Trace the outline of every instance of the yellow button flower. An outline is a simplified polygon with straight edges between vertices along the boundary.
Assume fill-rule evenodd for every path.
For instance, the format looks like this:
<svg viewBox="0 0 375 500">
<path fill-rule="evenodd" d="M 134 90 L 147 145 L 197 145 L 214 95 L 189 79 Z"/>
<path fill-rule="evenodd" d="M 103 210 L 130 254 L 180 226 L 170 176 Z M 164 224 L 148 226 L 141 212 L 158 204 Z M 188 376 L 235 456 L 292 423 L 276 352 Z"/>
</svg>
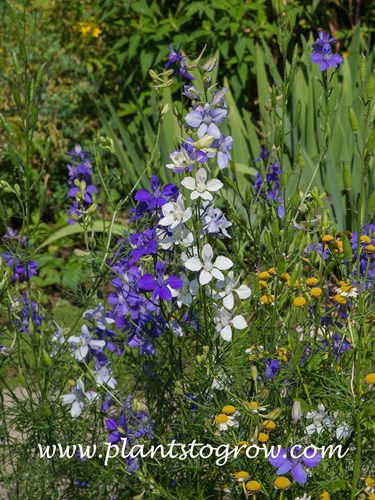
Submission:
<svg viewBox="0 0 375 500">
<path fill-rule="evenodd" d="M 319 284 L 319 283 L 318 279 L 314 277 L 311 277 L 306 280 L 306 285 L 310 287 L 313 287 Z"/>
<path fill-rule="evenodd" d="M 298 297 L 294 299 L 294 304 L 295 306 L 301 308 L 299 307 L 304 307 L 306 304 L 306 299 L 303 297 Z"/>
<path fill-rule="evenodd" d="M 330 495 L 327 491 L 323 491 L 320 495 L 319 499 L 322 500 L 330 500 L 331 496 Z"/>
<path fill-rule="evenodd" d="M 222 408 L 222 412 L 228 415 L 231 415 L 235 413 L 236 409 L 233 405 L 227 405 Z"/>
<path fill-rule="evenodd" d="M 267 443 L 269 441 L 269 437 L 268 434 L 264 433 L 265 432 L 260 432 L 258 436 L 258 441 L 261 443 Z"/>
<path fill-rule="evenodd" d="M 234 477 L 236 481 L 240 482 L 244 482 L 248 480 L 250 476 L 249 475 L 246 471 L 241 470 L 241 471 L 238 472 L 234 474 Z"/>
<path fill-rule="evenodd" d="M 247 482 L 245 486 L 245 487 L 248 492 L 248 493 L 253 494 L 258 493 L 261 489 L 261 485 L 258 481 L 254 480 L 250 480 L 252 481 Z"/>
<path fill-rule="evenodd" d="M 314 298 L 319 298 L 322 294 L 322 289 L 318 287 L 314 287 L 310 289 L 310 296 Z"/>
<path fill-rule="evenodd" d="M 275 489 L 284 490 L 285 490 L 289 489 L 291 485 L 291 482 L 288 478 L 284 476 L 278 476 L 280 477 L 276 478 L 273 484 L 274 484 Z"/>
<path fill-rule="evenodd" d="M 266 280 L 272 276 L 268 273 L 270 272 L 264 271 L 264 272 L 260 272 L 258 275 L 259 279 L 262 280 Z"/>
<path fill-rule="evenodd" d="M 262 427 L 265 429 L 269 431 L 272 431 L 276 429 L 276 425 L 274 421 L 270 420 L 265 420 L 264 422 L 263 420 Z"/>
<path fill-rule="evenodd" d="M 260 300 L 264 304 L 271 305 L 273 303 L 274 299 L 275 298 L 271 295 L 267 294 L 268 295 L 263 295 Z"/>
<path fill-rule="evenodd" d="M 370 386 L 375 384 L 375 373 L 370 373 L 366 375 L 364 379 L 364 383 L 365 383 Z"/>
</svg>

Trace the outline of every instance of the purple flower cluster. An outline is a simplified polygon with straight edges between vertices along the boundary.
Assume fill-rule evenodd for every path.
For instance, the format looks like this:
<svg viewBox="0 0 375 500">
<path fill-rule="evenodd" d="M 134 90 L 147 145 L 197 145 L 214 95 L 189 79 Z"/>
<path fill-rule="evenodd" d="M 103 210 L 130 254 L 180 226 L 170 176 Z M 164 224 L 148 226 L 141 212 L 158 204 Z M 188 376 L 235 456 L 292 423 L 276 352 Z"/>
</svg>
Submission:
<svg viewBox="0 0 375 500">
<path fill-rule="evenodd" d="M 169 59 L 164 68 L 167 69 L 172 65 L 173 67 L 173 74 L 189 80 L 194 80 L 194 77 L 186 71 L 186 56 L 181 55 L 180 51 L 181 49 L 181 43 L 175 51 L 170 44 L 168 47 L 170 51 L 169 55 Z"/>
<path fill-rule="evenodd" d="M 33 333 L 41 333 L 41 326 L 43 321 L 43 317 L 39 312 L 38 304 L 30 299 L 27 293 L 24 293 L 16 306 L 20 308 L 20 312 L 16 316 L 16 323 L 19 332 L 25 332 L 29 335 Z"/>
<path fill-rule="evenodd" d="M 307 482 L 307 473 L 304 467 L 315 468 L 322 460 L 322 454 L 312 447 L 308 447 L 304 449 L 299 444 L 293 447 L 290 447 L 288 451 L 284 448 L 279 448 L 276 456 L 272 455 L 268 460 L 275 467 L 277 467 L 277 475 L 283 475 L 290 472 L 293 478 L 297 483 L 304 484 Z"/>
<path fill-rule="evenodd" d="M 131 404 L 132 398 L 128 397 L 121 412 L 119 419 L 111 418 L 107 420 L 106 425 L 109 432 L 108 438 L 108 442 L 114 445 L 126 439 L 129 447 L 133 446 L 139 438 L 146 437 L 153 439 L 153 427 L 149 417 L 145 411 L 134 412 Z M 128 472 L 136 472 L 139 468 L 139 463 L 137 458 L 127 458 L 128 464 Z"/>
<path fill-rule="evenodd" d="M 216 151 L 218 165 L 220 169 L 226 168 L 231 160 L 231 152 L 233 140 L 231 136 L 224 136 L 218 126 L 228 117 L 228 112 L 226 108 L 225 97 L 226 88 L 223 88 L 217 91 L 211 91 L 211 103 L 201 103 L 195 100 L 199 95 L 198 91 L 191 86 L 188 90 L 185 88 L 185 94 L 192 99 L 192 104 L 193 110 L 188 113 L 185 118 L 186 125 L 189 130 L 195 130 L 199 139 L 206 135 L 210 136 L 214 139 L 210 147 L 213 151 L 208 153 L 206 157 L 213 157 Z"/>
<path fill-rule="evenodd" d="M 38 264 L 29 257 L 25 251 L 25 249 L 30 249 L 33 247 L 27 243 L 26 236 L 19 236 L 18 231 L 8 227 L 4 239 L 9 251 L 3 253 L 2 256 L 7 265 L 12 271 L 11 281 L 22 281 L 33 278 L 31 277 L 37 274 Z"/>
<path fill-rule="evenodd" d="M 324 72 L 330 67 L 335 68 L 344 61 L 341 56 L 337 54 L 332 54 L 332 46 L 338 41 L 335 39 L 330 37 L 331 34 L 320 31 L 318 33 L 318 37 L 312 46 L 313 50 L 313 55 L 311 56 L 311 60 L 316 63 L 320 65 L 320 71 Z"/>
<path fill-rule="evenodd" d="M 136 222 L 141 227 L 147 224 L 145 229 L 133 233 L 119 242 L 117 250 L 110 263 L 114 277 L 111 282 L 114 288 L 113 292 L 109 294 L 108 301 L 112 310 L 106 314 L 126 336 L 126 342 L 131 347 L 139 347 L 142 355 L 154 355 L 154 340 L 160 337 L 167 325 L 160 306 L 160 301 L 172 301 L 175 291 L 183 287 L 184 283 L 179 277 L 168 275 L 168 260 L 162 261 L 159 255 L 168 255 L 165 250 L 158 248 L 158 224 L 162 216 L 161 209 L 168 203 L 174 202 L 179 197 L 179 189 L 173 184 L 162 186 L 158 178 L 153 174 L 150 189 L 141 188 L 134 197 L 138 204 L 133 211 L 134 215 L 130 222 Z M 146 271 L 144 257 L 151 257 L 153 261 L 152 272 Z"/>
<path fill-rule="evenodd" d="M 96 206 L 96 196 L 98 192 L 97 188 L 93 185 L 92 172 L 92 166 L 88 158 L 90 157 L 91 153 L 83 151 L 80 145 L 76 145 L 73 151 L 66 153 L 73 158 L 74 164 L 72 165 L 68 164 L 69 176 L 68 183 L 71 187 L 67 196 L 74 200 L 68 212 L 70 217 L 68 221 L 70 224 L 74 224 L 78 221 L 81 221 L 84 214 L 92 207 Z"/>
<path fill-rule="evenodd" d="M 281 189 L 280 188 L 280 180 L 281 170 L 279 162 L 277 161 L 267 167 L 265 179 L 263 180 L 260 171 L 257 172 L 254 186 L 256 195 L 261 197 L 267 201 L 276 204 L 278 208 L 278 214 L 281 219 L 284 214 L 283 198 Z M 259 157 L 255 161 L 264 160 L 262 161 L 267 161 L 269 154 L 268 150 L 261 149 Z"/>
</svg>

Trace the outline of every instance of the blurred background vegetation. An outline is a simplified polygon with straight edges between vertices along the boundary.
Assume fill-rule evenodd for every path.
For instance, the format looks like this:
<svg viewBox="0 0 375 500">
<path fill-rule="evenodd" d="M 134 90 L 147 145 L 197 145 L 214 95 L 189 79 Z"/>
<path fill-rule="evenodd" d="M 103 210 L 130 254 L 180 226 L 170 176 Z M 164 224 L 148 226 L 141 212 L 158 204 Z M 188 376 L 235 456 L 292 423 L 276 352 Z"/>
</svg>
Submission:
<svg viewBox="0 0 375 500">
<path fill-rule="evenodd" d="M 72 0 L 66 3 L 55 0 L 32 0 L 17 3 L 20 12 L 26 4 L 26 30 L 29 42 L 29 62 L 31 71 L 37 71 L 43 61 L 47 63 L 42 92 L 42 106 L 34 149 L 36 176 L 40 166 L 40 156 L 49 135 L 52 142 L 51 154 L 43 179 L 48 192 L 46 216 L 49 223 L 58 221 L 66 205 L 66 154 L 77 142 L 88 148 L 99 130 L 114 139 L 119 162 L 109 159 L 106 179 L 116 195 L 122 196 L 129 190 L 146 163 L 144 152 L 150 147 L 150 139 L 158 119 L 149 72 L 151 68 L 160 73 L 167 61 L 169 44 L 176 48 L 180 44 L 187 55 L 197 56 L 207 43 L 206 56 L 217 54 L 219 61 L 217 81 L 227 83 L 231 90 L 233 118 L 229 127 L 231 133 L 237 134 L 237 163 L 251 174 L 251 160 L 257 156 L 262 137 L 265 133 L 264 100 L 268 98 L 267 85 L 271 58 L 281 75 L 283 70 L 278 41 L 280 34 L 278 19 L 281 0 L 208 0 L 196 1 L 146 0 Z M 329 30 L 339 41 L 340 52 L 346 56 L 356 35 L 355 54 L 369 53 L 374 44 L 375 6 L 373 2 L 357 0 L 312 0 L 289 0 L 288 27 L 291 33 L 290 50 L 296 43 L 302 54 L 304 45 L 315 37 L 317 29 Z M 17 134 L 17 123 L 12 94 L 13 71 L 12 52 L 17 45 L 16 32 L 6 4 L 0 1 L 0 108 Z M 0 157 L 2 178 L 12 179 L 13 169 L 7 153 L 5 136 L 0 135 Z M 172 115 L 160 143 L 159 159 L 164 161 L 176 144 L 168 132 L 175 121 Z M 167 100 L 180 96 L 181 88 L 176 82 L 168 91 Z M 11 203 L 7 203 L 6 218 L 9 222 L 13 215 Z"/>
</svg>

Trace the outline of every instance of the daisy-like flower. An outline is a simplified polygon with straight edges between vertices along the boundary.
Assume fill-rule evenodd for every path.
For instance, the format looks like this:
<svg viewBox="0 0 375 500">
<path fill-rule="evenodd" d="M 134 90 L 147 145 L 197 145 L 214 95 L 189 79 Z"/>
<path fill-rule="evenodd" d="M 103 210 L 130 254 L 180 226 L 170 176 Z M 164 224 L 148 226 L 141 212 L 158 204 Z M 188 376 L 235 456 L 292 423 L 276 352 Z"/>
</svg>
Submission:
<svg viewBox="0 0 375 500">
<path fill-rule="evenodd" d="M 62 396 L 62 404 L 71 405 L 71 409 L 70 412 L 72 417 L 75 418 L 79 417 L 82 413 L 84 408 L 85 403 L 89 402 L 90 403 L 94 401 L 99 393 L 92 391 L 85 391 L 84 383 L 80 378 L 76 383 L 75 388 L 72 393 L 68 394 Z"/>
<path fill-rule="evenodd" d="M 228 430 L 229 427 L 237 426 L 237 422 L 233 416 L 222 413 L 215 416 L 215 422 L 218 427 L 220 431 L 224 431 Z"/>
<path fill-rule="evenodd" d="M 185 209 L 184 199 L 182 194 L 180 194 L 175 202 L 169 202 L 165 204 L 162 208 L 163 218 L 159 221 L 159 225 L 169 227 L 173 230 L 179 225 L 188 221 L 192 216 L 192 209 L 189 207 Z"/>
<path fill-rule="evenodd" d="M 221 336 L 225 340 L 230 341 L 232 338 L 232 327 L 241 330 L 247 328 L 247 323 L 244 317 L 240 315 L 235 316 L 227 310 L 223 308 L 216 308 L 216 314 L 214 320 L 216 330 Z"/>
<path fill-rule="evenodd" d="M 341 280 L 343 281 L 340 281 L 340 287 L 335 290 L 336 294 L 340 295 L 343 297 L 347 297 L 356 298 L 358 294 L 358 292 L 357 288 L 353 286 L 350 282 Z"/>
<path fill-rule="evenodd" d="M 212 261 L 213 257 L 213 251 L 210 244 L 204 244 L 201 254 L 201 259 L 196 256 L 190 258 L 183 264 L 186 268 L 192 271 L 200 271 L 199 282 L 202 285 L 206 285 L 214 278 L 223 281 L 225 280 L 223 273 L 220 271 L 229 269 L 233 266 L 233 262 L 229 258 L 222 256 L 218 256 L 213 263 Z"/>
<path fill-rule="evenodd" d="M 335 422 L 335 418 L 328 415 L 323 404 L 318 404 L 318 411 L 313 410 L 308 412 L 305 417 L 310 420 L 311 419 L 314 421 L 306 427 L 306 431 L 308 435 L 314 434 L 315 432 L 319 434 L 326 428 L 330 430 L 332 429 Z"/>
<path fill-rule="evenodd" d="M 249 410 L 250 410 L 251 413 L 256 414 L 261 413 L 267 410 L 267 408 L 266 406 L 262 406 L 256 401 L 251 401 L 246 403 L 245 403 L 244 407 Z"/>
<path fill-rule="evenodd" d="M 236 288 L 239 280 L 235 281 L 233 271 L 229 271 L 228 275 L 225 277 L 225 281 L 218 284 L 218 289 L 224 289 L 216 295 L 215 299 L 222 298 L 224 307 L 229 310 L 233 309 L 234 303 L 234 296 L 233 292 L 235 292 L 241 300 L 248 299 L 251 295 L 251 289 L 245 285 L 241 285 L 240 287 Z"/>
<path fill-rule="evenodd" d="M 192 192 L 190 196 L 191 199 L 194 200 L 200 197 L 202 199 L 211 201 L 213 198 L 211 192 L 215 192 L 219 190 L 223 187 L 223 183 L 217 179 L 211 179 L 207 181 L 207 173 L 204 168 L 200 168 L 196 173 L 195 178 L 189 176 L 182 179 L 181 183 L 184 187 Z"/>
</svg>

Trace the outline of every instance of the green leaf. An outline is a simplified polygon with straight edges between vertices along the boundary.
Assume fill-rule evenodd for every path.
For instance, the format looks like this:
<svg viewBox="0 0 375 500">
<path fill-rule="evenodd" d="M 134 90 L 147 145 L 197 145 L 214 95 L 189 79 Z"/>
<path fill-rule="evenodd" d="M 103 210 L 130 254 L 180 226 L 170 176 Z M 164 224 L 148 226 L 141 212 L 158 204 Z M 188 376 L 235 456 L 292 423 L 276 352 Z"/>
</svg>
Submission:
<svg viewBox="0 0 375 500">
<path fill-rule="evenodd" d="M 84 231 L 82 227 L 78 224 L 65 226 L 54 233 L 41 244 L 37 249 L 37 251 L 55 242 L 60 239 L 83 233 Z M 110 224 L 107 220 L 99 220 L 94 222 L 92 230 L 95 232 L 105 232 L 109 230 Z M 125 227 L 119 224 L 115 223 L 113 226 L 113 234 L 117 236 L 124 236 Z"/>
</svg>

